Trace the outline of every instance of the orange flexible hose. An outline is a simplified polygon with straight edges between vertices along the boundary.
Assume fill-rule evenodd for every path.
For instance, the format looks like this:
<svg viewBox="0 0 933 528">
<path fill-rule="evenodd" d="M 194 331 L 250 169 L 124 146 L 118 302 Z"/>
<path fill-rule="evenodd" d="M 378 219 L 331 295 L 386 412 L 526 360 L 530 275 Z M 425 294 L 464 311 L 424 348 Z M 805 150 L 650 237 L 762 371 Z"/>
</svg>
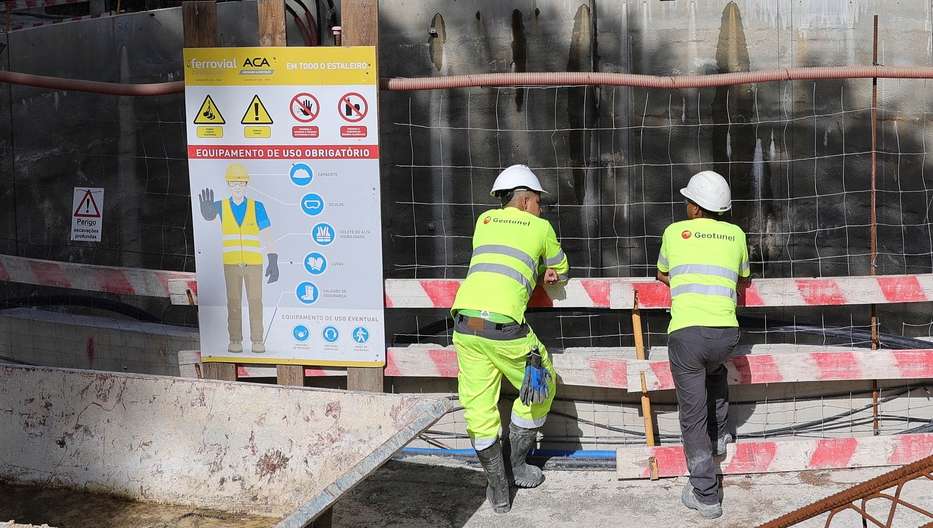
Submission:
<svg viewBox="0 0 933 528">
<path fill-rule="evenodd" d="M 792 80 L 814 80 L 860 78 L 897 78 L 926 79 L 933 78 L 933 67 L 893 67 L 857 65 L 853 66 L 788 68 L 748 72 L 683 76 L 657 76 L 633 74 L 593 72 L 551 72 L 501 73 L 414 78 L 400 78 L 382 79 L 382 89 L 404 91 L 475 87 L 530 86 L 568 86 L 591 85 L 622 86 L 669 89 L 702 88 Z"/>
<path fill-rule="evenodd" d="M 381 88 L 392 91 L 410 91 L 481 87 L 536 86 L 566 86 L 597 85 L 668 89 L 703 88 L 781 81 L 874 78 L 933 79 L 933 67 L 893 67 L 857 65 L 853 66 L 788 68 L 761 71 L 689 76 L 657 76 L 633 74 L 597 72 L 544 72 L 498 73 L 412 78 L 382 78 Z M 9 83 L 58 90 L 70 90 L 122 96 L 151 96 L 184 92 L 184 81 L 177 81 L 161 83 L 133 84 L 92 81 L 0 71 L 0 83 Z"/>
</svg>

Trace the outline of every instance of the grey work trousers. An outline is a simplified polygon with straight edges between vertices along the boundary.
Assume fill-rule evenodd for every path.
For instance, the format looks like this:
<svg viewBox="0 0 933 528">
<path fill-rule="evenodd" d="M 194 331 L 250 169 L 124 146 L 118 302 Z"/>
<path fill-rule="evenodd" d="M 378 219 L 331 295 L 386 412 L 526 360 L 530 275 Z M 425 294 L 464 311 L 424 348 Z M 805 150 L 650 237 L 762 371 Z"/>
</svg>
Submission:
<svg viewBox="0 0 933 528">
<path fill-rule="evenodd" d="M 728 398 L 727 371 L 724 364 L 733 353 L 739 338 L 739 329 L 734 327 L 706 327 L 694 326 L 676 330 L 669 335 L 668 346 L 671 370 L 675 384 L 679 410 L 679 419 L 683 442 L 691 483 L 700 502 L 707 504 L 717 504 L 720 486 L 713 460 L 713 447 L 717 439 L 728 432 Z"/>
</svg>

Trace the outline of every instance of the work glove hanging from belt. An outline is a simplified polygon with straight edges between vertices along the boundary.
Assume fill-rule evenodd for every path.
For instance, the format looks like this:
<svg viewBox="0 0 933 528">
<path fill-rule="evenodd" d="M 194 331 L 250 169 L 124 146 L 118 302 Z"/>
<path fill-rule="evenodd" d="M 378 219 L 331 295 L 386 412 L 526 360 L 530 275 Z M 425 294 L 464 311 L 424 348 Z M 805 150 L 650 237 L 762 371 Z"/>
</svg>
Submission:
<svg viewBox="0 0 933 528">
<path fill-rule="evenodd" d="M 520 400 L 527 406 L 544 402 L 548 398 L 549 384 L 551 377 L 551 373 L 542 365 L 542 357 L 539 351 L 538 347 L 533 347 L 526 358 L 525 373 L 519 395 Z"/>
</svg>

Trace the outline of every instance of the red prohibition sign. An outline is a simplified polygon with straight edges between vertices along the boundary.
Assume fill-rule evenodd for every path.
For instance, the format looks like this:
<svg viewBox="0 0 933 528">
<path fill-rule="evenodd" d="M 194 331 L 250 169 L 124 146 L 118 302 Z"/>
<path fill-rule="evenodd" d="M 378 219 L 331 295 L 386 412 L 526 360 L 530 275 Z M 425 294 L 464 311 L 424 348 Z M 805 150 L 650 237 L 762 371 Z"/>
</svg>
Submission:
<svg viewBox="0 0 933 528">
<path fill-rule="evenodd" d="M 355 92 L 351 92 L 342 96 L 338 105 L 338 112 L 341 118 L 349 122 L 358 122 L 364 119 L 368 112 L 368 104 L 366 100 L 361 94 Z"/>
<path fill-rule="evenodd" d="M 293 118 L 299 122 L 308 123 L 314 120 L 320 112 L 320 105 L 316 97 L 309 93 L 303 92 L 295 95 L 291 100 L 289 109 Z"/>
</svg>

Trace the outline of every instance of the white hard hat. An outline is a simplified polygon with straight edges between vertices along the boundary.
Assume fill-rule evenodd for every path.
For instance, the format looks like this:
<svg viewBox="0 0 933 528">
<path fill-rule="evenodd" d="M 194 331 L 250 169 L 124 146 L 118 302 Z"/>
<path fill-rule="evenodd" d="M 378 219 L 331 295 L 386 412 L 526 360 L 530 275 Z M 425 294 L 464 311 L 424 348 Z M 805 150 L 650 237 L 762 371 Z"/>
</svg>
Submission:
<svg viewBox="0 0 933 528">
<path fill-rule="evenodd" d="M 715 212 L 724 212 L 731 209 L 731 193 L 730 188 L 725 178 L 716 172 L 707 170 L 693 175 L 685 188 L 680 189 L 680 193 L 685 197 L 708 211 Z"/>
<path fill-rule="evenodd" d="M 497 177 L 490 192 L 490 196 L 495 196 L 495 193 L 501 191 L 509 191 L 521 187 L 527 188 L 533 191 L 548 194 L 542 187 L 538 179 L 528 166 L 518 164 L 507 167 Z"/>
</svg>

